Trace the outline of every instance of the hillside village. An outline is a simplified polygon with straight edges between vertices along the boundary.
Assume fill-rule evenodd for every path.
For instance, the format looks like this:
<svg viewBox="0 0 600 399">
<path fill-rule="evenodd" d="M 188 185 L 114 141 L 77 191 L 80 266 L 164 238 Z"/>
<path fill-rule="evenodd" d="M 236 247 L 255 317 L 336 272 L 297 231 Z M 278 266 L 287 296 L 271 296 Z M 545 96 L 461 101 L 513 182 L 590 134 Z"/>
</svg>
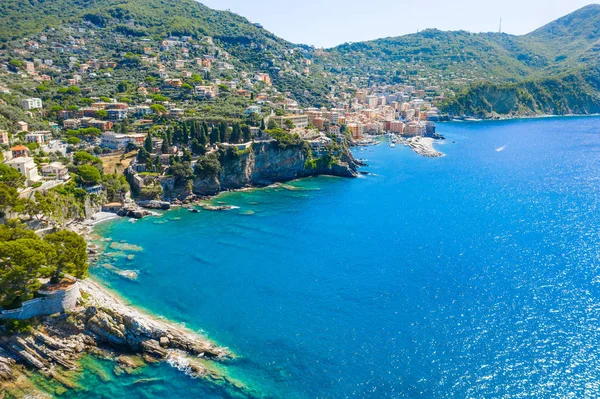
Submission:
<svg viewBox="0 0 600 399">
<path fill-rule="evenodd" d="M 156 178 L 170 176 L 175 185 L 185 186 L 191 178 L 219 172 L 225 151 L 241 153 L 250 149 L 254 143 L 293 140 L 310 143 L 311 158 L 318 159 L 342 145 L 368 143 L 371 136 L 391 133 L 412 137 L 434 134 L 440 115 L 434 103 L 444 97 L 435 97 L 436 87 L 422 88 L 406 85 L 385 85 L 362 89 L 347 83 L 331 90 L 327 105 L 317 107 L 299 103 L 292 92 L 280 92 L 273 82 L 286 74 L 309 76 L 319 71 L 301 48 L 288 50 L 281 60 L 294 59 L 295 63 L 283 61 L 282 68 L 260 68 L 252 70 L 214 43 L 213 37 L 169 36 L 156 39 L 135 37 L 127 32 L 114 34 L 87 22 L 81 24 L 48 29 L 41 34 L 14 41 L 0 51 L 0 142 L 5 165 L 17 170 L 25 177 L 25 185 L 20 192 L 21 197 L 34 198 L 34 191 L 46 192 L 64 184 L 83 189 L 89 194 L 106 193 L 106 180 L 121 182 L 118 189 L 109 188 L 108 203 L 123 201 L 127 190 L 119 177 L 124 171 L 142 180 L 155 180 L 142 191 L 140 186 L 134 193 L 145 199 L 161 198 L 166 193 L 156 185 Z"/>
</svg>

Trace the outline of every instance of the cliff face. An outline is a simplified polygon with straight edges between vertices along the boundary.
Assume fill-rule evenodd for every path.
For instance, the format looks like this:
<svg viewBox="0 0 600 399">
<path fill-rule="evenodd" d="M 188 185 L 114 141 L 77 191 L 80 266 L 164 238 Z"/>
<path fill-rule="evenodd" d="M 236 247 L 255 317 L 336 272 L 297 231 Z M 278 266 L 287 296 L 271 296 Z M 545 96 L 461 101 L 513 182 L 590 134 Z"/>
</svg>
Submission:
<svg viewBox="0 0 600 399">
<path fill-rule="evenodd" d="M 600 71 L 597 67 L 554 78 L 549 78 L 517 83 L 503 84 L 487 83 L 477 84 L 440 105 L 441 110 L 453 116 L 474 116 L 482 118 L 492 118 L 530 116 L 549 114 L 555 115 L 578 114 L 592 114 L 600 112 L 600 95 L 598 91 L 600 80 Z"/>
<path fill-rule="evenodd" d="M 275 142 L 262 142 L 253 144 L 251 148 L 238 154 L 228 156 L 221 161 L 221 172 L 215 177 L 202 179 L 196 178 L 193 182 L 193 193 L 199 195 L 213 195 L 221 191 L 251 186 L 264 186 L 279 182 L 283 182 L 302 177 L 321 175 L 329 175 L 345 177 L 357 177 L 357 166 L 349 150 L 344 148 L 334 152 L 332 162 L 306 162 L 312 159 L 309 151 L 298 145 L 289 145 L 285 147 L 278 146 Z"/>
</svg>

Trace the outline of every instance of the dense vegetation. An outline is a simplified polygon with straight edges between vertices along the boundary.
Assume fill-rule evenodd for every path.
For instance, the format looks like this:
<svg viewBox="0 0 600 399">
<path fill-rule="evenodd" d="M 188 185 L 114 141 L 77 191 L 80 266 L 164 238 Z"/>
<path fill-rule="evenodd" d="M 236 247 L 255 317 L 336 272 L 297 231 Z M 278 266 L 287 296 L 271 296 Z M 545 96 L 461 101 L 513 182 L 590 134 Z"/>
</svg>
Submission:
<svg viewBox="0 0 600 399">
<path fill-rule="evenodd" d="M 68 231 L 59 231 L 41 238 L 21 223 L 9 220 L 8 224 L 0 225 L 0 304 L 5 308 L 19 307 L 21 303 L 34 297 L 35 291 L 41 287 L 40 277 L 51 277 L 53 281 L 57 282 L 65 272 L 78 277 L 84 277 L 87 273 L 87 246 L 85 240 L 75 233 Z"/>
<path fill-rule="evenodd" d="M 440 106 L 445 111 L 456 116 L 467 115 L 481 117 L 492 117 L 504 115 L 523 115 L 550 114 L 555 115 L 600 113 L 600 98 L 598 91 L 600 80 L 600 74 L 598 69 L 590 69 L 553 77 L 543 78 L 516 83 L 485 83 L 477 84 L 445 100 Z"/>
</svg>

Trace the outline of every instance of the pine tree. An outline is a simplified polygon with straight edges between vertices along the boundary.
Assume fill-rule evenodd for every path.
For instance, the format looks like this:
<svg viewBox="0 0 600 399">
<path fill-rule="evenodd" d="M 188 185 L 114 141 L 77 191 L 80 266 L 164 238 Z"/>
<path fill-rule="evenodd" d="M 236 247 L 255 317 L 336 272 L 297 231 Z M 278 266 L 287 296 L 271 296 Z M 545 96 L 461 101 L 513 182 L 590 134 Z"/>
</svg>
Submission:
<svg viewBox="0 0 600 399">
<path fill-rule="evenodd" d="M 260 131 L 265 131 L 266 129 L 265 123 L 263 118 L 262 120 L 261 118 Z"/>
</svg>

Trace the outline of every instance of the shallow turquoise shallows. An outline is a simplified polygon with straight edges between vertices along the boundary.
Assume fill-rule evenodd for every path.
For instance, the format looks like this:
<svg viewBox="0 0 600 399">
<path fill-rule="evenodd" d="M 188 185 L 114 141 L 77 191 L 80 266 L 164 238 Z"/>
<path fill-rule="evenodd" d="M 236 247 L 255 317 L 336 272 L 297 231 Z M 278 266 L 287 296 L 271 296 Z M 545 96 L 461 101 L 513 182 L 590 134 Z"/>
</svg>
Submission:
<svg viewBox="0 0 600 399">
<path fill-rule="evenodd" d="M 440 124 L 439 130 L 448 140 L 435 145 L 448 156 L 436 159 L 421 158 L 405 147 L 390 148 L 387 144 L 356 151 L 358 157 L 369 160 L 368 175 L 357 179 L 321 177 L 293 182 L 288 186 L 221 195 L 217 200 L 240 208 L 229 211 L 192 213 L 182 209 L 133 223 L 123 220 L 98 226 L 99 234 L 143 247 L 131 261 L 122 257 L 101 260 L 119 269 L 139 271 L 137 282 L 116 275 L 115 268 L 98 266 L 91 272 L 134 304 L 200 331 L 241 356 L 225 370 L 248 385 L 258 396 L 278 398 L 456 398 L 575 397 L 596 396 L 600 389 L 600 117 Z M 192 378 L 166 364 L 147 368 L 141 376 L 117 377 L 109 373 L 109 383 L 88 372 L 80 382 L 91 391 L 64 397 L 107 398 L 136 398 L 229 397 L 232 392 Z"/>
</svg>

